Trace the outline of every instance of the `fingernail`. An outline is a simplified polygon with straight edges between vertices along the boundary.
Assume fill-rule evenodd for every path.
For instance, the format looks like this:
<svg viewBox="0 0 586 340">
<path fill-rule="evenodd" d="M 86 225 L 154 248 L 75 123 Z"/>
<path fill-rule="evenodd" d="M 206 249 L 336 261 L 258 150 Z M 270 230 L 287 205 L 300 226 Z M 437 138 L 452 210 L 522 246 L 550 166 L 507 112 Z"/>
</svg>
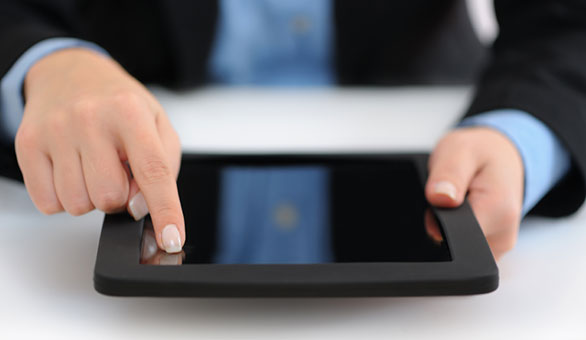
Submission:
<svg viewBox="0 0 586 340">
<path fill-rule="evenodd" d="M 456 200 L 456 188 L 451 182 L 445 181 L 441 181 L 437 183 L 436 182 L 434 189 L 434 193 L 445 195 L 449 197 L 453 200 Z"/>
<path fill-rule="evenodd" d="M 169 253 L 176 253 L 180 252 L 182 248 L 181 244 L 181 240 L 179 231 L 176 225 L 170 224 L 163 229 L 162 234 L 162 242 L 166 252 Z"/>
<path fill-rule="evenodd" d="M 129 202 L 129 208 L 130 212 L 134 219 L 138 221 L 148 214 L 148 208 L 145 200 L 144 197 L 141 192 L 138 192 Z"/>
</svg>

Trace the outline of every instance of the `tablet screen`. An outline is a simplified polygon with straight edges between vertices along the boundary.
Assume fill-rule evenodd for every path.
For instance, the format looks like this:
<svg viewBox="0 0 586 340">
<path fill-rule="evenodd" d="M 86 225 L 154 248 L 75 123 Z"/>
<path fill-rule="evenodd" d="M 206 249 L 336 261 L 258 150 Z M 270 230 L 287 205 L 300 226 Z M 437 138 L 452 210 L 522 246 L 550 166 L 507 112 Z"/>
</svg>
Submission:
<svg viewBox="0 0 586 340">
<path fill-rule="evenodd" d="M 182 254 L 167 254 L 157 250 L 150 218 L 146 218 L 142 241 L 141 264 L 298 264 L 356 262 L 427 262 L 450 261 L 451 257 L 441 226 L 427 205 L 423 193 L 423 182 L 414 163 L 409 160 L 382 160 L 278 161 L 237 161 L 233 162 L 202 159 L 183 164 L 178 181 L 178 186 L 185 218 L 187 239 Z"/>
</svg>

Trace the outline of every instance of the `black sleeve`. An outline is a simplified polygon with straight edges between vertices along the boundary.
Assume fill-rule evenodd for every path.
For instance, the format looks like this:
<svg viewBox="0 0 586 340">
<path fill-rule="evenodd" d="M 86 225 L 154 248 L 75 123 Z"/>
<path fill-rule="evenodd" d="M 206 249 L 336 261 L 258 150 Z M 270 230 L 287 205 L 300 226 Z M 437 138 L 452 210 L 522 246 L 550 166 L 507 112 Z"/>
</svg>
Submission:
<svg viewBox="0 0 586 340">
<path fill-rule="evenodd" d="M 556 135 L 572 156 L 572 166 L 570 171 L 538 204 L 530 213 L 538 215 L 553 216 L 563 216 L 575 212 L 583 203 L 586 192 L 585 184 L 586 172 L 586 0 L 495 0 L 495 6 L 500 32 L 492 48 L 491 60 L 481 79 L 467 116 L 473 115 L 495 109 L 510 108 L 526 111 L 545 123 Z"/>
<path fill-rule="evenodd" d="M 76 37 L 76 22 L 77 18 L 76 13 L 78 2 L 74 0 L 1 0 L 0 5 L 0 52 L 0 78 L 4 76 L 16 60 L 28 49 L 38 42 L 53 37 Z"/>
</svg>

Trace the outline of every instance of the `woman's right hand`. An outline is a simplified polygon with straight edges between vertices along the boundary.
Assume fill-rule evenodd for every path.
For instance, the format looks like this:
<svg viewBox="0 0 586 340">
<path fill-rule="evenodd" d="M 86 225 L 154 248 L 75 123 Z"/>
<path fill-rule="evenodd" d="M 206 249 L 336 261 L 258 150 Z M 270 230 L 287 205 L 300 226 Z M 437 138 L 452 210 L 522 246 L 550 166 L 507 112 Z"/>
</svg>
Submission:
<svg viewBox="0 0 586 340">
<path fill-rule="evenodd" d="M 150 211 L 158 247 L 171 253 L 180 252 L 185 239 L 184 219 L 177 190 L 176 179 L 180 167 L 181 149 L 178 137 L 160 104 L 148 90 L 113 60 L 90 50 L 73 48 L 53 53 L 39 60 L 29 71 L 25 80 L 25 92 L 26 102 L 23 119 L 17 133 L 15 143 L 18 162 L 28 191 L 36 207 L 45 214 L 53 214 L 64 210 L 73 215 L 81 215 L 95 208 L 107 213 L 119 212 L 127 209 L 135 219 L 140 219 Z"/>
</svg>

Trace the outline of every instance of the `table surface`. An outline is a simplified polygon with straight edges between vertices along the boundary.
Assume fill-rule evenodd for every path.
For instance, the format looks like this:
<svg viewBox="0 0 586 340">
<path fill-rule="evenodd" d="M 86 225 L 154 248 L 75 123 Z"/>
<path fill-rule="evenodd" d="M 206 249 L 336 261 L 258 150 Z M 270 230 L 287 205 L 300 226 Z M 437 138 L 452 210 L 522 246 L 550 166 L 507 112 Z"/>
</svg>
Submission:
<svg viewBox="0 0 586 340">
<path fill-rule="evenodd" d="M 0 322 L 2 338 L 104 338 L 183 338 L 187 336 L 205 339 L 298 339 L 302 338 L 339 339 L 407 337 L 437 339 L 493 339 L 497 338 L 534 339 L 586 339 L 586 224 L 586 213 L 583 209 L 571 217 L 556 220 L 531 218 L 523 221 L 517 247 L 500 261 L 500 289 L 487 295 L 455 297 L 386 298 L 250 299 L 144 298 L 118 298 L 103 296 L 93 290 L 93 269 L 103 214 L 95 211 L 79 218 L 63 214 L 45 216 L 36 211 L 22 185 L 0 178 L 0 267 L 2 271 L 0 286 Z M 284 152 L 430 150 L 434 143 L 458 118 L 470 96 L 468 88 L 350 89 L 226 89 L 214 88 L 182 93 L 154 89 L 179 133 L 186 151 L 221 152 Z"/>
</svg>

